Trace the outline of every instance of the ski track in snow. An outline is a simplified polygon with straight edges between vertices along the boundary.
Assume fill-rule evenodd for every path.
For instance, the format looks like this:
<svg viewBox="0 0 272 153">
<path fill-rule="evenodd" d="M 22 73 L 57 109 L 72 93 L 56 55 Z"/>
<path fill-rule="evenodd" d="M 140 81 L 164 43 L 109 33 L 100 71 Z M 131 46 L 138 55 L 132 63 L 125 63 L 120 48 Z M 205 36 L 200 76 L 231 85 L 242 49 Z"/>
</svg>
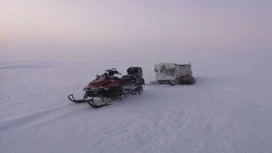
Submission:
<svg viewBox="0 0 272 153">
<path fill-rule="evenodd" d="M 259 92 L 262 88 L 246 88 L 250 82 L 252 86 L 258 87 L 261 82 L 252 82 L 253 78 L 242 80 L 238 77 L 229 77 L 202 75 L 197 77 L 196 85 L 190 86 L 170 86 L 166 85 L 156 86 L 147 86 L 142 94 L 126 98 L 113 105 L 95 110 L 86 104 L 74 104 L 68 101 L 67 95 L 74 92 L 77 99 L 83 94 L 81 90 L 94 74 L 87 73 L 80 76 L 67 75 L 85 69 L 81 64 L 73 67 L 44 67 L 33 70 L 27 69 L 8 69 L 4 68 L 0 70 L 0 76 L 10 82 L 5 81 L 1 79 L 0 84 L 6 88 L 1 90 L 0 102 L 0 147 L 2 153 L 23 153 L 72 152 L 87 153 L 91 152 L 100 153 L 116 152 L 121 153 L 178 153 L 182 152 L 189 153 L 215 153 L 220 152 L 224 153 L 241 152 L 254 153 L 258 152 L 265 153 L 272 153 L 272 108 L 269 102 L 272 98 L 268 93 L 272 83 L 261 83 L 267 91 Z M 18 96 L 13 97 L 11 91 L 18 92 Z M 144 72 L 150 79 L 152 72 Z M 48 76 L 47 79 L 41 76 Z"/>
</svg>

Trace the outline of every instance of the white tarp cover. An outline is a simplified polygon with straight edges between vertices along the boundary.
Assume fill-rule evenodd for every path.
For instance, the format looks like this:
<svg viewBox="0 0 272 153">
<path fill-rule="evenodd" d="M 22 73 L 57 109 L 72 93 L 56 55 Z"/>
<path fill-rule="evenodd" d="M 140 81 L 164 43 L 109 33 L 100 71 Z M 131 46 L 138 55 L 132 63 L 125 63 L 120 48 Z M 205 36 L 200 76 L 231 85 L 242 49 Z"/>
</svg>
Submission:
<svg viewBox="0 0 272 153">
<path fill-rule="evenodd" d="M 160 63 L 153 66 L 155 67 L 156 77 L 157 80 L 173 80 L 177 78 L 185 75 L 192 74 L 191 68 L 191 64 L 177 65 L 179 64 L 171 63 Z"/>
</svg>

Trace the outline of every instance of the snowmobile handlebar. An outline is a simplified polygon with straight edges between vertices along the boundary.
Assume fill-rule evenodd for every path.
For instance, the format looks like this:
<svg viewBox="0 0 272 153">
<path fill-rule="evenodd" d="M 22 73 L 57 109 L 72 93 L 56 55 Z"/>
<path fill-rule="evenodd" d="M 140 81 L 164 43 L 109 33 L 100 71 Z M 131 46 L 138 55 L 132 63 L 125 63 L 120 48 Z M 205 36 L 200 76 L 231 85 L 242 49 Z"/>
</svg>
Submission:
<svg viewBox="0 0 272 153">
<path fill-rule="evenodd" d="M 102 77 L 106 77 L 115 75 L 116 74 L 123 75 L 117 71 L 116 68 L 111 68 L 113 69 L 105 70 L 106 72 L 104 74 L 100 75 L 96 75 L 96 79 L 98 79 Z"/>
<path fill-rule="evenodd" d="M 116 68 L 111 68 L 113 69 L 106 70 L 104 71 L 108 72 L 109 75 L 112 75 L 117 74 L 122 75 L 122 74 L 118 72 Z"/>
</svg>

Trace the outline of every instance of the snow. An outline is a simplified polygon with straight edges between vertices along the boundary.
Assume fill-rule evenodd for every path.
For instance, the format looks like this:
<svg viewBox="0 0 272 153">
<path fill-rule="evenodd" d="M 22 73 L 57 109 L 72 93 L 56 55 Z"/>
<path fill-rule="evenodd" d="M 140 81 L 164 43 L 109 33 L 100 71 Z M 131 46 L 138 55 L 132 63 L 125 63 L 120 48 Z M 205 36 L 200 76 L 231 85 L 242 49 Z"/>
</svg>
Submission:
<svg viewBox="0 0 272 153">
<path fill-rule="evenodd" d="M 102 64 L 97 64 L 99 59 L 88 62 L 39 62 L 35 61 L 0 62 L 0 153 L 65 153 L 69 152 L 88 153 L 106 153 L 110 152 L 119 153 L 221 153 L 240 153 L 244 152 L 251 153 L 272 153 L 272 104 L 271 59 L 271 52 L 247 52 L 225 53 L 221 52 L 211 53 L 204 52 L 198 54 L 182 53 L 180 57 L 170 55 L 153 57 L 153 59 L 142 58 L 127 60 L 110 60 L 104 59 Z M 163 85 L 145 86 L 143 94 L 128 97 L 111 106 L 98 109 L 94 109 L 86 104 L 73 104 L 66 97 L 72 92 L 76 98 L 81 98 L 83 94 L 83 87 L 97 75 L 103 73 L 105 69 L 114 67 L 124 74 L 129 66 L 140 65 L 143 69 L 143 73 L 146 83 L 155 79 L 154 65 L 159 62 L 172 62 L 181 64 L 192 63 L 193 75 L 196 79 L 196 85 L 179 85 L 175 86 Z"/>
</svg>

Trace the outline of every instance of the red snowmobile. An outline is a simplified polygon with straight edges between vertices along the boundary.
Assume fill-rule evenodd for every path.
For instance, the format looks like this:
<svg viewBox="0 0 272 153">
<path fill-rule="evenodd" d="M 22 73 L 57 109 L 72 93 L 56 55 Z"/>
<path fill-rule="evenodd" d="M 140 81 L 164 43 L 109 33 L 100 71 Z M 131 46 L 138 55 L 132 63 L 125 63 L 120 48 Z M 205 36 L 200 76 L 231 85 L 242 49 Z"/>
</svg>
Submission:
<svg viewBox="0 0 272 153">
<path fill-rule="evenodd" d="M 123 75 L 117 71 L 116 68 L 109 69 L 104 71 L 106 72 L 102 75 L 96 75 L 96 79 L 92 81 L 84 88 L 85 94 L 82 100 L 75 100 L 72 94 L 69 95 L 68 98 L 71 101 L 75 103 L 84 103 L 86 102 L 91 106 L 95 108 L 99 108 L 101 107 L 110 105 L 110 103 L 109 102 L 105 102 L 106 99 L 120 99 L 129 95 L 134 95 L 143 91 L 143 85 L 145 85 L 145 82 L 143 78 L 142 68 L 140 67 L 129 67 L 127 70 L 127 75 L 125 75 L 119 78 L 120 77 L 115 76 L 115 74 Z M 102 100 L 102 104 L 97 104 L 94 102 L 94 98 L 98 98 Z M 92 98 L 90 99 L 87 98 Z"/>
</svg>

